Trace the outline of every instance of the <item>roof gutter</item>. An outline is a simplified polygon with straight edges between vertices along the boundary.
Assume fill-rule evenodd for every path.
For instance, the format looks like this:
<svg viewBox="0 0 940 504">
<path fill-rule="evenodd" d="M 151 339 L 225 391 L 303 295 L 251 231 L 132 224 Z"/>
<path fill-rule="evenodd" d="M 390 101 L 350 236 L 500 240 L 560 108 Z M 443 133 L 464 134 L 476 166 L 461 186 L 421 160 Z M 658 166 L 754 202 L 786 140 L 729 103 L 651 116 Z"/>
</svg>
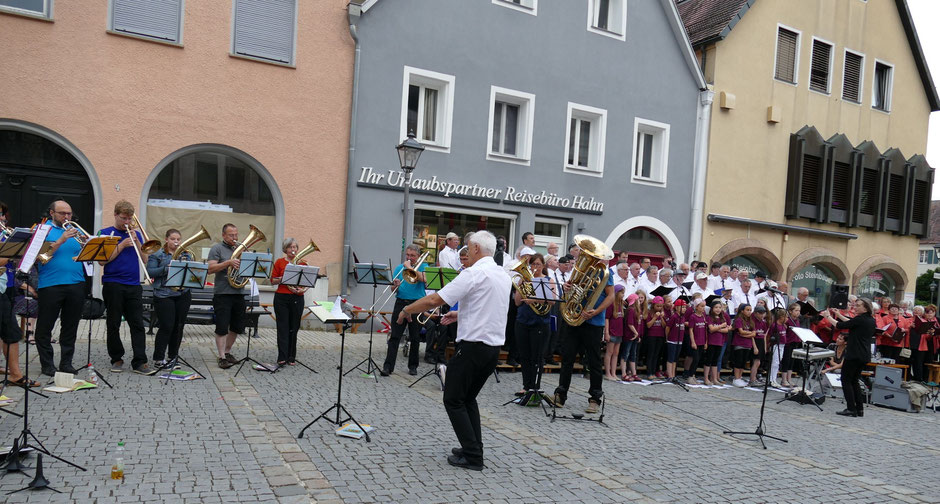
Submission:
<svg viewBox="0 0 940 504">
<path fill-rule="evenodd" d="M 349 279 L 351 252 L 350 238 L 351 230 L 351 222 L 350 218 L 351 210 L 353 185 L 352 178 L 354 169 L 357 127 L 358 96 L 360 68 L 360 43 L 357 24 L 362 12 L 362 5 L 354 0 L 347 5 L 347 15 L 350 34 L 355 44 L 354 57 L 354 67 L 350 117 L 348 165 L 344 225 L 344 241 L 343 248 L 341 294 L 349 295 Z"/>
</svg>

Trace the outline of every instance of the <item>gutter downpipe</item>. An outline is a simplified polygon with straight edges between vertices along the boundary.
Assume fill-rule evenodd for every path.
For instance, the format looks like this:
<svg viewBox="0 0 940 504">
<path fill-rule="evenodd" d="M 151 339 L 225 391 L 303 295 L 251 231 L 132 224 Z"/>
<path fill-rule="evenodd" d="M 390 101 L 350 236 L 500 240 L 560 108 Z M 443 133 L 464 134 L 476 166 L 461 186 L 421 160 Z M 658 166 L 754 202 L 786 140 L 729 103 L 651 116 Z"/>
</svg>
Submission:
<svg viewBox="0 0 940 504">
<path fill-rule="evenodd" d="M 344 224 L 344 238 L 342 264 L 342 279 L 341 292 L 344 296 L 349 294 L 349 276 L 351 255 L 350 234 L 351 225 L 350 218 L 353 185 L 352 178 L 354 171 L 354 157 L 356 144 L 358 99 L 360 64 L 360 41 L 358 37 L 358 30 L 357 23 L 361 15 L 361 5 L 350 3 L 347 7 L 347 13 L 350 34 L 355 43 L 354 60 L 354 67 L 351 104 L 349 136 L 348 166 Z"/>
<path fill-rule="evenodd" d="M 705 185 L 708 161 L 711 111 L 714 95 L 714 90 L 706 89 L 700 92 L 697 117 L 695 144 L 692 204 L 688 261 L 701 260 L 701 245 L 703 230 L 703 211 L 705 192 Z"/>
</svg>

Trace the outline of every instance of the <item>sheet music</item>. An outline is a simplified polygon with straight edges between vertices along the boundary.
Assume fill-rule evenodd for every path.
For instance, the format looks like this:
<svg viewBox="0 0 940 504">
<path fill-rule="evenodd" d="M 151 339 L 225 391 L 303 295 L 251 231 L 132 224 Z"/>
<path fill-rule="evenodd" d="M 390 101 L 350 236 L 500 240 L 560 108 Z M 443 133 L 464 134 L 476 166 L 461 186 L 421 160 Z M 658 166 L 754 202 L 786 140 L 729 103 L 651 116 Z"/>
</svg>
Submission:
<svg viewBox="0 0 940 504">
<path fill-rule="evenodd" d="M 812 330 L 803 328 L 795 327 L 790 328 L 796 336 L 797 335 L 803 343 L 823 343 L 822 341 Z"/>
<path fill-rule="evenodd" d="M 20 263 L 19 271 L 28 274 L 36 260 L 39 252 L 52 226 L 48 224 L 43 224 L 38 227 Z"/>
<path fill-rule="evenodd" d="M 343 313 L 342 308 L 342 297 L 337 296 L 335 300 L 332 308 L 330 312 L 330 316 L 334 319 L 348 319 L 349 317 Z"/>
<path fill-rule="evenodd" d="M 535 295 L 530 299 L 553 301 L 558 299 L 556 294 L 551 288 L 552 282 L 550 278 L 546 277 L 537 277 L 532 279 L 532 285 Z"/>
</svg>

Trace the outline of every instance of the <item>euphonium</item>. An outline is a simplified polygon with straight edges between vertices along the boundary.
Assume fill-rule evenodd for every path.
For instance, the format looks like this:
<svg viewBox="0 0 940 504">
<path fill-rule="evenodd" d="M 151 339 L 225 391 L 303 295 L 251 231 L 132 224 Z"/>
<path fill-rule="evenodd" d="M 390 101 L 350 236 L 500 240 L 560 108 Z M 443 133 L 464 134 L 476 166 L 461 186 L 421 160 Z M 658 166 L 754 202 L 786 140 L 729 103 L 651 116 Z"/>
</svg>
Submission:
<svg viewBox="0 0 940 504">
<path fill-rule="evenodd" d="M 239 259 L 242 254 L 257 242 L 261 241 L 265 241 L 265 236 L 258 228 L 253 225 L 249 225 L 250 230 L 244 242 L 239 242 L 231 257 L 233 259 Z M 229 267 L 227 271 L 228 282 L 233 288 L 240 289 L 244 288 L 248 283 L 248 279 L 244 278 L 238 276 L 238 268 L 233 267 Z"/>
<path fill-rule="evenodd" d="M 295 256 L 290 262 L 290 264 L 298 264 L 301 259 L 305 256 L 313 252 L 321 251 L 312 239 L 311 239 L 308 245 L 298 252 Z"/>
<path fill-rule="evenodd" d="M 181 242 L 171 256 L 171 260 L 178 260 L 185 254 L 189 260 L 195 260 L 195 254 L 188 248 L 193 244 L 199 241 L 211 238 L 208 231 L 201 224 L 200 230 L 197 234 Z M 198 282 L 202 280 L 194 274 L 191 274 L 190 281 Z M 173 290 L 178 291 L 182 291 L 184 287 L 169 287 Z"/>
<path fill-rule="evenodd" d="M 583 323 L 582 312 L 587 309 L 592 309 L 596 303 L 601 293 L 606 287 L 610 273 L 608 263 L 613 257 L 613 251 L 601 241 L 587 235 L 575 235 L 574 240 L 581 250 L 580 254 L 572 270 L 561 308 L 562 317 L 570 326 L 577 326 Z"/>
<path fill-rule="evenodd" d="M 516 273 L 518 277 L 513 279 L 513 287 L 518 290 L 523 299 L 534 297 L 536 294 L 532 285 L 533 276 L 528 264 L 529 260 L 529 256 L 524 256 L 517 266 L 512 268 L 512 271 Z M 551 309 L 551 305 L 547 303 L 539 302 L 530 304 L 530 308 L 538 315 L 543 316 L 547 315 Z"/>
<path fill-rule="evenodd" d="M 418 269 L 420 266 L 426 259 L 429 253 L 430 252 L 426 252 L 421 255 L 414 265 L 411 266 L 411 268 L 403 268 L 402 277 L 407 283 L 412 284 L 416 283 L 418 276 Z"/>
</svg>

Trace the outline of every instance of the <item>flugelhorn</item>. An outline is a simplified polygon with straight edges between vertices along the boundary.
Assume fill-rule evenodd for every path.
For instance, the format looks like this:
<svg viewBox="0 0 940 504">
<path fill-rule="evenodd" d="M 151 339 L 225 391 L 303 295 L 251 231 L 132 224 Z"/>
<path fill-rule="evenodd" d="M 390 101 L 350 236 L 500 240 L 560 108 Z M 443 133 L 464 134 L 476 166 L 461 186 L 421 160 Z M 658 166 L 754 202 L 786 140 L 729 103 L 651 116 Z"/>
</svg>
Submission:
<svg viewBox="0 0 940 504">
<path fill-rule="evenodd" d="M 239 242 L 231 257 L 233 259 L 239 259 L 242 254 L 257 242 L 266 240 L 265 236 L 258 228 L 253 225 L 249 225 L 250 231 L 243 242 Z M 230 266 L 227 270 L 227 276 L 229 284 L 236 289 L 243 289 L 248 283 L 249 279 L 238 276 L 238 268 Z"/>
<path fill-rule="evenodd" d="M 577 326 L 584 322 L 582 311 L 589 309 L 593 309 L 601 293 L 606 287 L 610 273 L 608 263 L 613 257 L 613 252 L 605 243 L 593 237 L 586 235 L 576 235 L 573 240 L 580 248 L 581 252 L 573 267 L 571 277 L 567 283 L 569 287 L 565 290 L 563 303 L 561 307 L 561 315 L 570 326 Z"/>
<path fill-rule="evenodd" d="M 83 248 L 92 235 L 85 230 L 77 223 L 71 220 L 67 220 L 62 223 L 62 228 L 66 231 L 74 229 L 77 231 L 77 235 L 73 237 Z M 52 258 L 53 254 L 51 252 L 47 252 L 37 255 L 37 261 L 41 264 L 47 264 Z"/>
</svg>

